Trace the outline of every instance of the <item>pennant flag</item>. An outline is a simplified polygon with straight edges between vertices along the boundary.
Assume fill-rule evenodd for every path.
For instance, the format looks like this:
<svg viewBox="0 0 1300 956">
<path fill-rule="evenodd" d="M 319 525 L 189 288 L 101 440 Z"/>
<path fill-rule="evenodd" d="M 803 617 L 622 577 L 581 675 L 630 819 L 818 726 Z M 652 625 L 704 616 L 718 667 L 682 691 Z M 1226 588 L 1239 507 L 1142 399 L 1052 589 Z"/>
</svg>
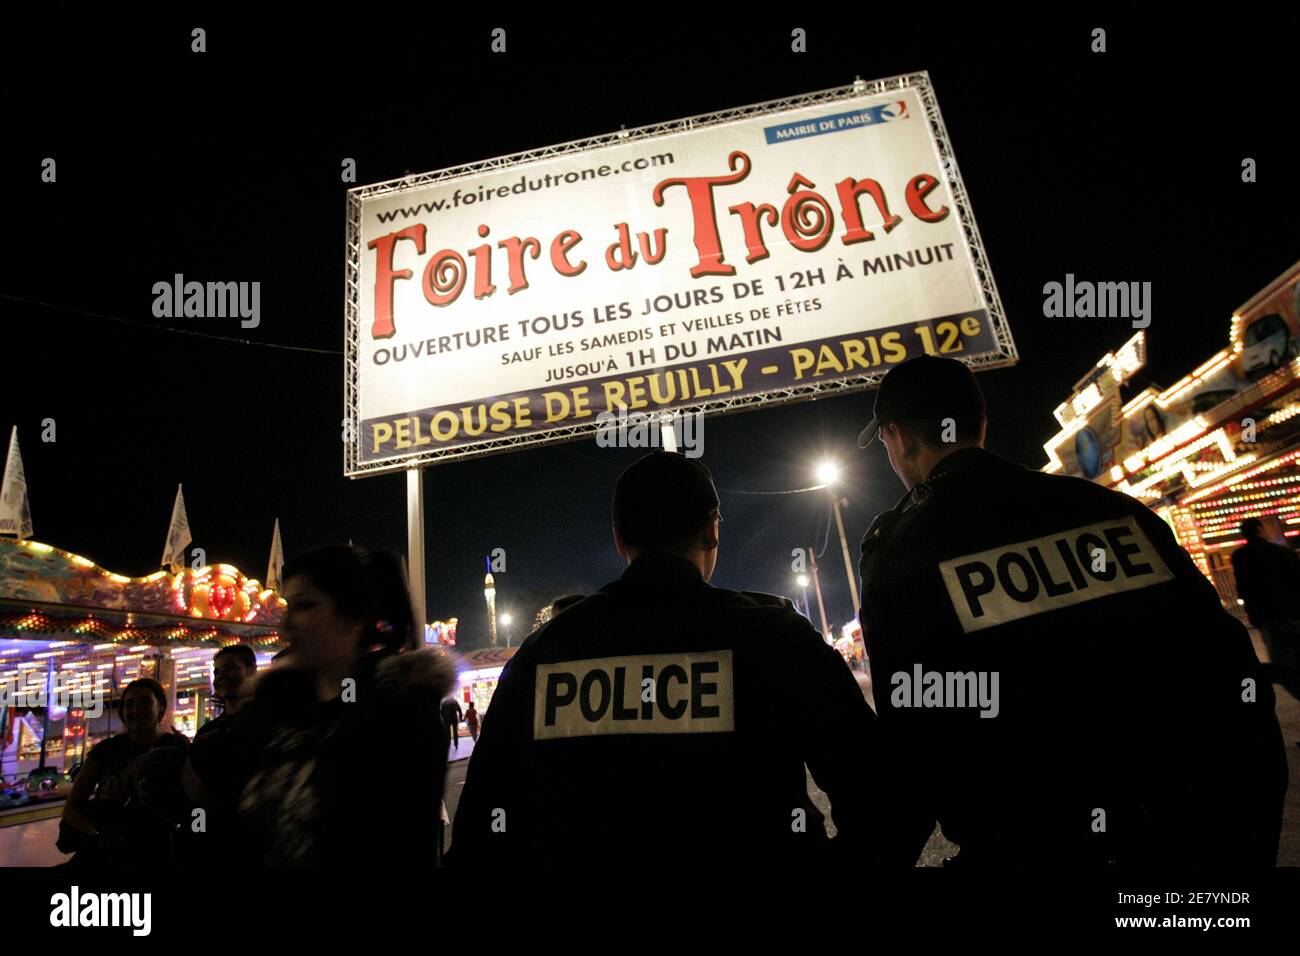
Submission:
<svg viewBox="0 0 1300 956">
<path fill-rule="evenodd" d="M 13 427 L 2 481 L 0 485 L 0 534 L 14 534 L 20 540 L 30 538 L 33 530 L 24 470 L 18 443 L 17 426 Z"/>
<path fill-rule="evenodd" d="M 278 518 L 276 518 L 274 528 L 272 544 L 266 579 L 266 587 L 272 590 L 280 591 L 281 584 L 280 577 L 284 562 Z"/>
<path fill-rule="evenodd" d="M 181 488 L 178 484 L 178 492 L 175 501 L 169 530 L 162 559 L 162 566 L 169 568 L 172 573 L 177 573 L 185 563 L 185 550 L 192 541 Z"/>
</svg>

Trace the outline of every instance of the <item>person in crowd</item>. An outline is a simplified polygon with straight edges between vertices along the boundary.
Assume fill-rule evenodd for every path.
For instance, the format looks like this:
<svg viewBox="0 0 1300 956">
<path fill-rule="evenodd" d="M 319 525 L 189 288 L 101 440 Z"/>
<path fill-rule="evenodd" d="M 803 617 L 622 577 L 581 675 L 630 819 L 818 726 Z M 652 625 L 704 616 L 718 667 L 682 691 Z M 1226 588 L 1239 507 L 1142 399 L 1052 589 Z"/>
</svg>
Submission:
<svg viewBox="0 0 1300 956">
<path fill-rule="evenodd" d="M 224 647 L 217 651 L 212 660 L 214 697 L 221 705 L 220 715 L 204 724 L 199 730 L 196 739 L 206 732 L 219 731 L 227 724 L 233 722 L 233 718 L 244 702 L 244 695 L 257 673 L 257 661 L 253 649 L 247 645 L 233 644 Z"/>
<path fill-rule="evenodd" d="M 219 867 L 239 863 L 238 854 L 231 851 L 237 844 L 237 814 L 234 799 L 220 799 L 214 793 L 202 806 L 192 808 L 181 816 L 173 847 L 173 857 L 178 866 Z M 202 725 L 195 736 L 196 741 L 215 735 L 233 733 L 236 722 L 236 716 L 245 702 L 258 671 L 255 652 L 247 645 L 235 644 L 223 647 L 214 655 L 212 663 L 214 698 L 222 705 L 220 715 Z"/>
<path fill-rule="evenodd" d="M 845 662 L 784 597 L 713 587 L 709 582 L 719 558 L 720 511 L 716 488 L 702 461 L 657 451 L 632 464 L 619 478 L 613 500 L 613 545 L 628 564 L 622 577 L 556 615 L 527 638 L 504 668 L 470 763 L 454 821 L 449 864 L 456 867 L 578 865 L 596 872 L 640 872 L 694 858 L 718 867 L 807 863 L 842 858 L 888 865 L 899 861 L 891 823 L 869 831 L 869 819 L 891 817 L 887 764 L 876 747 L 875 717 Z M 792 687 L 817 689 L 808 717 L 821 732 L 801 734 L 784 703 Z M 808 771 L 830 799 L 838 835 L 830 841 L 824 819 L 808 792 Z"/>
<path fill-rule="evenodd" d="M 335 865 L 366 868 L 354 872 L 389 872 L 392 867 L 436 859 L 440 808 L 446 765 L 446 745 L 438 708 L 455 676 L 451 658 L 439 648 L 415 649 L 415 624 L 399 558 L 386 552 L 371 552 L 343 545 L 316 550 L 286 564 L 282 573 L 287 610 L 282 629 L 291 654 L 258 678 L 228 733 L 210 735 L 196 741 L 184 771 L 184 789 L 194 803 L 225 799 L 238 807 L 239 856 L 266 865 Z M 384 779 L 385 806 L 379 811 L 357 781 Z"/>
<path fill-rule="evenodd" d="M 1240 525 L 1245 544 L 1232 553 L 1231 559 L 1238 597 L 1243 601 L 1250 624 L 1259 629 L 1269 653 L 1271 675 L 1294 695 L 1300 696 L 1300 683 L 1297 679 L 1297 659 L 1300 655 L 1300 559 L 1291 548 L 1271 542 L 1265 537 L 1263 523 L 1257 518 L 1248 518 Z"/>
<path fill-rule="evenodd" d="M 87 755 L 64 806 L 60 828 L 59 849 L 76 854 L 68 864 L 77 869 L 153 867 L 169 865 L 174 821 L 144 805 L 140 797 L 141 769 L 151 751 L 166 750 L 179 753 L 189 746 L 188 738 L 164 726 L 169 702 L 164 688 L 152 678 L 139 678 L 126 685 L 117 707 L 124 731 L 98 743 Z"/>
<path fill-rule="evenodd" d="M 475 707 L 474 701 L 470 701 L 464 716 L 465 723 L 473 741 L 477 743 L 479 732 L 479 714 Z"/>
<path fill-rule="evenodd" d="M 920 814 L 907 820 L 913 847 L 922 847 L 935 821 L 960 849 L 952 864 L 970 867 L 1024 867 L 1048 854 L 1053 865 L 1272 866 L 1276 859 L 1288 770 L 1272 693 L 1242 624 L 1225 611 L 1214 588 L 1178 543 L 1168 525 L 1139 500 L 1086 480 L 1027 470 L 984 449 L 988 411 L 972 370 L 956 360 L 926 355 L 894 366 L 877 389 L 873 417 L 858 439 L 865 448 L 878 436 L 907 495 L 873 522 L 861 544 L 862 624 L 882 732 L 906 761 L 903 771 L 882 780 Z"/>
<path fill-rule="evenodd" d="M 449 697 L 441 704 L 441 719 L 446 729 L 448 746 L 452 749 L 458 751 L 459 725 L 462 718 L 462 711 L 458 701 L 453 697 Z"/>
</svg>

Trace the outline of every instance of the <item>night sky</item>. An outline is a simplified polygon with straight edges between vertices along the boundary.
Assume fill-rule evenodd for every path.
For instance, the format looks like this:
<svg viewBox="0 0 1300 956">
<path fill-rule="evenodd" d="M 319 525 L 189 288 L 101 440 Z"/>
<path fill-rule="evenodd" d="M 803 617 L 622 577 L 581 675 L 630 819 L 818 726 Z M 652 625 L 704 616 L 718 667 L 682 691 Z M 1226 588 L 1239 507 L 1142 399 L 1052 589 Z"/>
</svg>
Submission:
<svg viewBox="0 0 1300 956">
<path fill-rule="evenodd" d="M 16 28 L 6 74 L 5 220 L 0 261 L 3 357 L 0 361 L 0 430 L 18 424 L 37 539 L 87 557 L 115 572 L 141 576 L 158 568 L 177 483 L 183 483 L 195 547 L 262 580 L 277 516 L 288 555 L 339 540 L 405 551 L 405 478 L 400 472 L 350 481 L 342 473 L 345 184 L 339 162 L 353 156 L 365 184 L 617 130 L 924 69 L 929 71 L 1019 352 L 1020 365 L 980 375 L 990 408 L 989 448 L 1036 468 L 1057 426 L 1051 411 L 1100 357 L 1133 334 L 1126 319 L 1044 319 L 1042 285 L 1073 272 L 1080 280 L 1153 282 L 1150 363 L 1133 385 L 1170 385 L 1225 344 L 1232 310 L 1300 258 L 1294 29 L 1076 19 L 1005 27 L 958 21 L 910 6 L 890 15 L 699 25 L 665 15 L 580 31 L 558 15 L 539 25 L 513 19 L 454 24 L 428 13 L 359 8 L 356 23 L 286 26 L 193 22 Z M 609 531 L 613 481 L 642 451 L 600 449 L 590 440 L 433 466 L 425 470 L 429 617 L 460 617 L 462 646 L 486 644 L 483 555 L 504 547 L 508 572 L 498 576 L 498 607 L 516 613 L 515 639 L 539 607 L 561 593 L 592 591 L 622 571 Z M 715 585 L 794 594 L 790 549 L 827 544 L 820 561 L 829 618 L 838 625 L 853 614 L 826 493 L 756 494 L 809 487 L 816 460 L 831 455 L 847 469 L 845 523 L 854 562 L 865 525 L 902 493 L 879 445 L 861 453 L 854 438 L 870 414 L 870 392 L 708 419 L 703 458 L 715 474 L 725 519 Z M 178 272 L 190 279 L 262 282 L 261 327 L 244 330 L 236 319 L 155 320 L 151 287 Z M 160 331 L 164 325 L 247 340 L 244 344 Z M 191 27 L 208 28 L 208 53 L 189 53 Z M 1108 28 L 1108 53 L 1088 52 L 1092 27 Z M 808 29 L 808 54 L 790 53 L 790 28 Z M 507 54 L 488 52 L 492 27 L 507 28 Z M 1242 158 L 1258 160 L 1258 183 L 1241 182 Z M 43 157 L 57 159 L 57 183 L 39 181 Z M 57 442 L 40 441 L 43 419 L 55 419 Z"/>
</svg>

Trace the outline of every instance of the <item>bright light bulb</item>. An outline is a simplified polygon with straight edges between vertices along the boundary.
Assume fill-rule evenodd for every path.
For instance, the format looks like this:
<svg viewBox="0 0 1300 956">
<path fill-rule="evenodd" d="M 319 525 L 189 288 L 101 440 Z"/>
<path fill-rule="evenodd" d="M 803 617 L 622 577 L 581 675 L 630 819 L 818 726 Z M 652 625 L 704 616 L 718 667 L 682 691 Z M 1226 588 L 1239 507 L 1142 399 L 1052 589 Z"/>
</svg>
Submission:
<svg viewBox="0 0 1300 956">
<path fill-rule="evenodd" d="M 839 480 L 840 474 L 839 467 L 832 462 L 827 461 L 819 465 L 817 471 L 817 478 L 820 483 L 827 485 L 831 485 L 835 483 Z"/>
<path fill-rule="evenodd" d="M 802 589 L 808 586 L 809 580 L 808 576 L 803 574 L 797 575 L 797 582 Z"/>
</svg>

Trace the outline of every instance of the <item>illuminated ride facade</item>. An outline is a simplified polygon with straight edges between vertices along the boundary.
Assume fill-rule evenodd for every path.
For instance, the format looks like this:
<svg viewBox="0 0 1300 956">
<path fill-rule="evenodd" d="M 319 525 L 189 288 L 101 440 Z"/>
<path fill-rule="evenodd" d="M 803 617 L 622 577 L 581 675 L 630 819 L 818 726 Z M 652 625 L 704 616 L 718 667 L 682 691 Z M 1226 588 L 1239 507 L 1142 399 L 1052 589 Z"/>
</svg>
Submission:
<svg viewBox="0 0 1300 956">
<path fill-rule="evenodd" d="M 486 714 L 505 665 L 518 649 L 517 647 L 490 647 L 463 652 L 459 657 L 457 699 L 464 706 L 472 701 L 480 714 Z"/>
<path fill-rule="evenodd" d="M 279 630 L 286 604 L 279 596 L 225 563 L 134 578 L 109 572 L 85 558 L 36 542 L 0 538 L 0 777 L 11 781 L 42 765 L 67 770 L 97 742 L 123 729 L 114 709 L 124 686 L 138 677 L 152 677 L 162 684 L 169 696 L 169 723 L 191 737 L 214 713 L 210 683 L 212 658 L 223 645 L 242 643 L 252 646 L 262 668 L 282 646 Z"/>
<path fill-rule="evenodd" d="M 1300 321 L 1300 262 L 1233 313 L 1226 347 L 1166 390 L 1147 387 L 1133 394 L 1123 388 L 1146 360 L 1145 333 L 1139 332 L 1114 353 L 1104 356 L 1054 413 L 1063 429 L 1044 446 L 1049 460 L 1044 471 L 1088 478 L 1143 500 L 1167 522 L 1202 572 L 1213 582 L 1226 606 L 1244 620 L 1229 557 L 1244 541 L 1239 530 L 1243 519 L 1261 518 L 1267 537 L 1290 546 L 1300 533 Z"/>
</svg>

